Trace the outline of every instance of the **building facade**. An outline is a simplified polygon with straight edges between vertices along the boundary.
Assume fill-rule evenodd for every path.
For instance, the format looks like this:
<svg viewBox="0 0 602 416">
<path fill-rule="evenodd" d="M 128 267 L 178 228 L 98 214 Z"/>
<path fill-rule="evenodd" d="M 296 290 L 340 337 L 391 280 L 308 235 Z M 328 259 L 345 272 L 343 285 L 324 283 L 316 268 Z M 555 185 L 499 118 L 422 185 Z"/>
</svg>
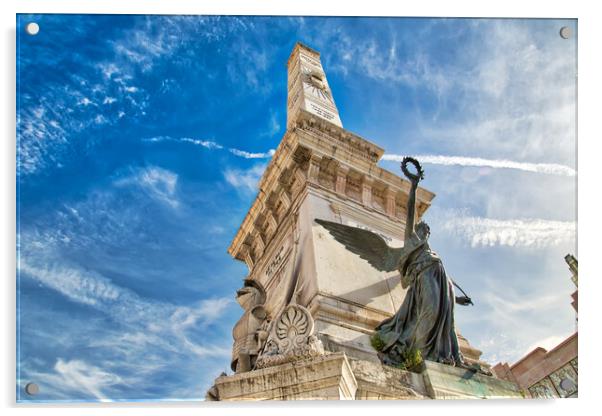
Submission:
<svg viewBox="0 0 602 416">
<path fill-rule="evenodd" d="M 505 363 L 499 363 L 491 369 L 497 377 L 516 383 L 527 396 L 534 398 L 561 398 L 578 396 L 578 333 L 576 332 L 549 351 L 541 347 L 536 348 L 512 365 Z M 571 279 L 578 288 L 578 263 L 574 256 L 568 254 L 565 259 L 572 274 Z M 577 297 L 578 293 L 576 289 L 571 296 L 572 300 L 571 304 L 577 313 L 578 310 Z"/>
</svg>

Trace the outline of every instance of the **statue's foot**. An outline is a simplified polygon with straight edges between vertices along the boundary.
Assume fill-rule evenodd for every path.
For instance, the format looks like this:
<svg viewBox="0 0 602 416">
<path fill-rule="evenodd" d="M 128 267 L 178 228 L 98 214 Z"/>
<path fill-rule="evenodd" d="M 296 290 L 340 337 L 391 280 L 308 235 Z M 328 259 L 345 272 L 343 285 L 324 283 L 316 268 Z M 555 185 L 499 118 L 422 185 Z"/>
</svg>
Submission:
<svg viewBox="0 0 602 416">
<path fill-rule="evenodd" d="M 456 363 L 457 367 L 465 369 L 472 372 L 478 373 L 489 376 L 493 376 L 491 372 L 485 369 L 478 363 L 473 363 L 469 364 L 467 363 L 463 360 L 462 360 Z"/>
</svg>

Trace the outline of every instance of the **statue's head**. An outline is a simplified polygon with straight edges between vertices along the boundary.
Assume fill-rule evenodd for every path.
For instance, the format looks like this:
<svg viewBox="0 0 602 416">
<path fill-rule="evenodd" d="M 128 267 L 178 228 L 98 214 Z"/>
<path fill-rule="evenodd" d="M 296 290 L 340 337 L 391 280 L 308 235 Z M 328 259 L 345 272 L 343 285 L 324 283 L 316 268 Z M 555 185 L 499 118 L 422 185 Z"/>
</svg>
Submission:
<svg viewBox="0 0 602 416">
<path fill-rule="evenodd" d="M 426 240 L 429 238 L 430 234 L 430 229 L 429 225 L 425 222 L 424 221 L 420 221 L 415 227 L 415 231 L 421 240 Z"/>
</svg>

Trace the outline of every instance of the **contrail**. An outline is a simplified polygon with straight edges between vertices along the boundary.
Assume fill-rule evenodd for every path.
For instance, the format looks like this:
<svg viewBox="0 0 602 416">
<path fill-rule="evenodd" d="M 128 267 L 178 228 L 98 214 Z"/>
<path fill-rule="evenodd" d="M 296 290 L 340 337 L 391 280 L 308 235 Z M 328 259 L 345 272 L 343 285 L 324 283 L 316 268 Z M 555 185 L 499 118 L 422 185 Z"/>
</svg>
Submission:
<svg viewBox="0 0 602 416">
<path fill-rule="evenodd" d="M 176 138 L 168 136 L 156 136 L 158 137 L 145 138 L 141 141 L 157 143 L 158 142 L 170 141 L 174 142 L 189 143 L 212 150 L 216 149 L 219 150 L 223 150 L 224 146 L 216 142 L 209 140 L 202 140 L 188 137 Z M 257 152 L 255 153 L 242 150 L 235 148 L 226 149 L 236 156 L 248 159 L 263 159 L 270 158 L 275 154 L 275 149 L 270 149 L 265 152 Z"/>
<path fill-rule="evenodd" d="M 469 242 L 472 247 L 487 246 L 537 247 L 538 248 L 556 246 L 566 242 L 573 242 L 576 237 L 576 222 L 555 221 L 534 219 L 501 220 L 477 217 L 451 217 L 445 221 L 443 228 Z"/>
<path fill-rule="evenodd" d="M 506 160 L 502 160 L 478 158 L 455 156 L 427 155 L 416 155 L 415 158 L 421 162 L 429 164 L 450 165 L 499 168 L 515 169 L 525 171 L 565 176 L 576 176 L 576 171 L 568 166 L 557 164 L 535 163 L 528 163 Z M 382 157 L 383 160 L 392 161 L 402 161 L 404 155 L 387 154 Z"/>
</svg>

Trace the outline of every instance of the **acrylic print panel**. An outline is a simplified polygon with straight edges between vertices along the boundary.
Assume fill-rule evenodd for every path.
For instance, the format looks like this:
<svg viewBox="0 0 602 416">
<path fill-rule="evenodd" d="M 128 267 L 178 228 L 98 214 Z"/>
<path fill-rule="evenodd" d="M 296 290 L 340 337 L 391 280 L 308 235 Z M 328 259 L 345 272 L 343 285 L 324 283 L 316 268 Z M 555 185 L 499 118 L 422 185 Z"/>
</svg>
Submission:
<svg viewBox="0 0 602 416">
<path fill-rule="evenodd" d="M 17 15 L 17 206 L 18 220 L 17 401 L 22 402 L 191 400 L 576 397 L 577 393 L 576 308 L 576 19 L 474 19 L 88 15 Z M 416 197 L 416 216 L 431 227 L 417 226 L 415 239 L 403 244 L 411 188 L 399 165 L 404 156 L 414 156 L 424 171 Z M 398 247 L 416 243 L 418 256 L 400 260 Z"/>
</svg>

